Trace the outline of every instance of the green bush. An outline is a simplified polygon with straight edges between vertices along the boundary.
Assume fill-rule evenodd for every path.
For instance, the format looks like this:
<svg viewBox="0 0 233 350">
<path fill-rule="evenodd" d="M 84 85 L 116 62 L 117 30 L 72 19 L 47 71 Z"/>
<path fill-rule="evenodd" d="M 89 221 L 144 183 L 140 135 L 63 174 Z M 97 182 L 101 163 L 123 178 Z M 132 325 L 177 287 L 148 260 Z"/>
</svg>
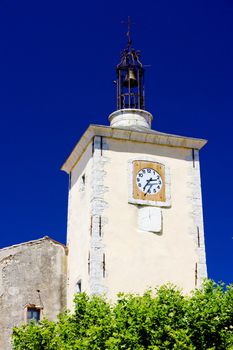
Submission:
<svg viewBox="0 0 233 350">
<path fill-rule="evenodd" d="M 32 323 L 14 329 L 12 337 L 14 350 L 75 350 L 79 349 L 86 350 L 142 350 L 146 349 L 155 350 L 166 350 L 170 349 L 185 350 L 233 350 L 233 286 L 226 287 L 222 284 L 217 284 L 212 281 L 207 280 L 201 289 L 196 289 L 189 295 L 184 295 L 175 287 L 171 285 L 162 286 L 154 291 L 148 290 L 143 296 L 119 294 L 117 302 L 112 306 L 104 297 L 94 296 L 88 296 L 84 293 L 75 295 L 75 310 L 73 314 L 66 312 L 59 315 L 57 322 L 52 322 L 45 319 L 38 324 Z"/>
</svg>

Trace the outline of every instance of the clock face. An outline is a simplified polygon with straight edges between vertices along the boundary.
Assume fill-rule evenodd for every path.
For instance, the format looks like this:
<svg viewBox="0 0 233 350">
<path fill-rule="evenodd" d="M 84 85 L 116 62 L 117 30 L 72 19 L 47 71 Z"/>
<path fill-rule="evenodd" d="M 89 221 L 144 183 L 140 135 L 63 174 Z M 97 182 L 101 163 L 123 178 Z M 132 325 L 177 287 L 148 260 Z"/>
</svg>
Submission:
<svg viewBox="0 0 233 350">
<path fill-rule="evenodd" d="M 148 167 L 149 168 L 144 167 L 146 168 L 143 168 L 137 173 L 136 178 L 136 182 L 138 189 L 144 193 L 144 195 L 154 195 L 156 194 L 162 189 L 163 183 L 162 179 L 160 175 L 157 171 L 153 169 Z"/>
</svg>

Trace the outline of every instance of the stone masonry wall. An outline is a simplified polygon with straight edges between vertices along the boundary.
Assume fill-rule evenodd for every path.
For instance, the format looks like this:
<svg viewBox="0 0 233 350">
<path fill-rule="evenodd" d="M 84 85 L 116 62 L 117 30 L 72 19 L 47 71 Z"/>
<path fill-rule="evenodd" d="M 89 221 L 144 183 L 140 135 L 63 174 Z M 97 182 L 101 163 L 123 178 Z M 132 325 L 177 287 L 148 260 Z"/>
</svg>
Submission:
<svg viewBox="0 0 233 350">
<path fill-rule="evenodd" d="M 0 332 L 0 350 L 11 350 L 11 337 L 12 327 L 20 325 L 26 321 L 26 311 L 25 306 L 28 304 L 34 304 L 42 308 L 42 314 L 52 320 L 56 318 L 57 314 L 66 306 L 66 250 L 64 246 L 52 240 L 48 236 L 41 239 L 5 248 L 0 251 Z"/>
</svg>

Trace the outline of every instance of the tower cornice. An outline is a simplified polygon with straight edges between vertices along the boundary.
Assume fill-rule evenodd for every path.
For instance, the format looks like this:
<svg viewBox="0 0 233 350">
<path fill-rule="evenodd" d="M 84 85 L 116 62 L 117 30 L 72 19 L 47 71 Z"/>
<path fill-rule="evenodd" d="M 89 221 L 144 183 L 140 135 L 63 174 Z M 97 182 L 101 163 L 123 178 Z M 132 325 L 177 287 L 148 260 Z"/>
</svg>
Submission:
<svg viewBox="0 0 233 350">
<path fill-rule="evenodd" d="M 147 143 L 172 147 L 177 147 L 193 149 L 200 150 L 208 141 L 204 139 L 195 138 L 164 133 L 142 127 L 137 126 L 128 128 L 127 127 L 115 128 L 108 126 L 106 126 L 91 124 L 82 136 L 60 169 L 69 174 L 77 163 L 88 146 L 92 141 L 95 136 L 99 136 L 121 140 L 136 142 Z"/>
</svg>

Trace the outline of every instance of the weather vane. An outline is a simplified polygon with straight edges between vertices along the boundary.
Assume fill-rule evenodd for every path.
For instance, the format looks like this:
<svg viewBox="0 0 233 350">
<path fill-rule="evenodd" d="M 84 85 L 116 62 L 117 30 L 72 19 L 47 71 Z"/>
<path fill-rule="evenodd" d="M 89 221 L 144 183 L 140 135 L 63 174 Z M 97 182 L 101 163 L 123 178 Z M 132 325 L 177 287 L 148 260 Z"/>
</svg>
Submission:
<svg viewBox="0 0 233 350">
<path fill-rule="evenodd" d="M 129 48 L 132 44 L 131 33 L 131 25 L 136 23 L 132 22 L 131 23 L 131 19 L 129 15 L 126 23 L 126 21 L 123 21 L 120 23 L 127 24 L 128 31 L 127 31 L 126 35 L 128 39 L 128 46 Z"/>
</svg>

